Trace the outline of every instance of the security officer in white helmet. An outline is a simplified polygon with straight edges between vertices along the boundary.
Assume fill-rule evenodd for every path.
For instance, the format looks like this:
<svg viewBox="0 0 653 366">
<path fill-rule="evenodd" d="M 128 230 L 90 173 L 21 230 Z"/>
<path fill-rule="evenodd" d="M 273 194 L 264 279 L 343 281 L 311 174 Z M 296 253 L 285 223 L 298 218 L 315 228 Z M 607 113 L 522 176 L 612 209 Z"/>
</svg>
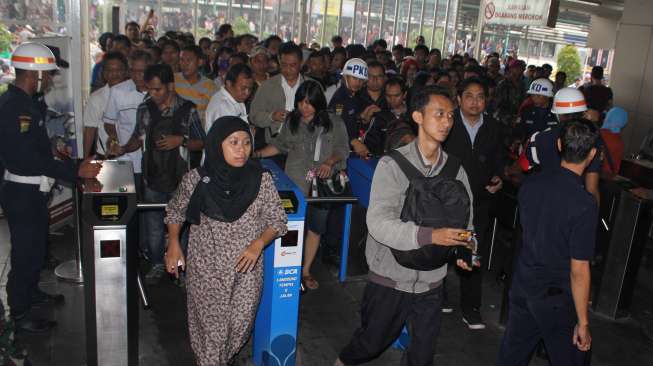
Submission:
<svg viewBox="0 0 653 366">
<path fill-rule="evenodd" d="M 34 95 L 47 91 L 51 84 L 51 72 L 58 70 L 54 54 L 46 46 L 39 43 L 28 42 L 20 45 L 12 54 L 11 62 L 16 71 L 16 79 L 7 92 L 0 96 L 0 162 L 4 171 L 0 192 L 0 203 L 8 220 L 11 238 L 11 269 L 8 276 L 7 291 L 11 319 L 15 322 L 17 331 L 36 333 L 49 331 L 56 323 L 31 317 L 30 310 L 33 306 L 63 304 L 63 295 L 48 295 L 39 289 L 38 284 L 46 253 L 49 215 L 48 210 L 48 195 L 54 181 L 58 179 L 74 183 L 79 178 L 95 178 L 102 166 L 87 160 L 79 164 L 72 160 L 55 160 L 42 115 Z"/>
<path fill-rule="evenodd" d="M 363 88 L 368 77 L 368 70 L 366 62 L 358 58 L 352 58 L 345 63 L 342 73 L 342 78 L 340 86 L 333 96 L 329 104 L 329 110 L 341 117 L 345 123 L 349 137 L 350 144 L 353 151 L 362 158 L 367 158 L 370 154 L 369 150 L 362 141 L 362 135 L 366 129 L 362 128 L 362 122 L 360 115 L 364 106 L 357 102 L 355 94 Z"/>
<path fill-rule="evenodd" d="M 518 119 L 517 127 L 522 139 L 528 138 L 537 132 L 540 132 L 558 125 L 557 117 L 551 111 L 551 100 L 554 96 L 553 89 L 553 85 L 549 79 L 541 78 L 532 82 L 527 93 L 530 97 L 532 105 L 524 109 L 521 113 Z"/>
<path fill-rule="evenodd" d="M 559 168 L 561 159 L 557 141 L 560 135 L 561 127 L 567 121 L 582 118 L 588 119 L 588 109 L 584 96 L 579 90 L 572 88 L 563 88 L 557 92 L 554 98 L 551 112 L 556 115 L 560 125 L 541 132 L 536 132 L 529 138 L 528 143 L 519 161 L 522 170 L 527 171 L 536 166 L 540 166 L 543 170 Z M 591 193 L 597 203 L 600 203 L 599 182 L 599 177 L 601 169 L 601 154 L 596 154 L 585 171 L 584 176 L 585 187 L 587 191 Z M 601 151 L 602 143 L 600 139 L 597 139 L 596 146 L 597 151 Z"/>
</svg>

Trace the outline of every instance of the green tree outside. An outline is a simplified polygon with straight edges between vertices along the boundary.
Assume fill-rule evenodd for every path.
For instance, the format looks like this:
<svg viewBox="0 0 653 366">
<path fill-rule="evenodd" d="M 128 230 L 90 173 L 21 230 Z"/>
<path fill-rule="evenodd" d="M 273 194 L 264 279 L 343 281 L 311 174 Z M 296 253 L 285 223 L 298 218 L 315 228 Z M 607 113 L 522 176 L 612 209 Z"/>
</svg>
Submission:
<svg viewBox="0 0 653 366">
<path fill-rule="evenodd" d="M 235 37 L 236 36 L 244 34 L 249 34 L 250 30 L 248 22 L 243 18 L 245 17 L 240 16 L 233 21 L 232 25 Z"/>
<path fill-rule="evenodd" d="M 13 38 L 12 35 L 3 24 L 0 24 L 0 57 L 5 58 L 9 58 L 11 54 L 11 43 Z"/>
<path fill-rule="evenodd" d="M 331 16 L 327 15 L 326 26 L 325 25 L 326 30 L 324 34 L 324 38 L 321 43 L 323 47 L 329 44 L 330 39 L 339 32 L 337 32 L 337 27 L 338 17 L 336 16 Z M 321 38 L 322 34 L 320 29 L 319 37 Z"/>
<path fill-rule="evenodd" d="M 557 58 L 557 71 L 564 71 L 567 75 L 567 80 L 574 80 L 582 76 L 581 68 L 582 68 L 580 57 L 576 47 L 572 45 L 567 45 L 561 49 L 558 53 Z"/>
<path fill-rule="evenodd" d="M 7 59 L 11 57 L 11 43 L 13 38 L 12 35 L 6 28 L 3 24 L 0 24 L 0 57 Z M 4 93 L 7 90 L 8 86 L 7 84 L 0 84 L 0 95 Z"/>
</svg>

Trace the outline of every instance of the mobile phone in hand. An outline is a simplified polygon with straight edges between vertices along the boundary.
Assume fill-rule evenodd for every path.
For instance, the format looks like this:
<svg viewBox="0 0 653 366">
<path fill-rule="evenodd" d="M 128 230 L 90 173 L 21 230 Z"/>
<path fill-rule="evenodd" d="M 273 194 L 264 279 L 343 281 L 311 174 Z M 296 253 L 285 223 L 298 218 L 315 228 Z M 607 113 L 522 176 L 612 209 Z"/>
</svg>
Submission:
<svg viewBox="0 0 653 366">
<path fill-rule="evenodd" d="M 456 246 L 456 251 L 455 255 L 457 260 L 460 259 L 464 261 L 471 269 L 473 265 L 473 255 L 472 251 L 468 248 L 460 246 L 458 246 L 457 248 Z"/>
</svg>

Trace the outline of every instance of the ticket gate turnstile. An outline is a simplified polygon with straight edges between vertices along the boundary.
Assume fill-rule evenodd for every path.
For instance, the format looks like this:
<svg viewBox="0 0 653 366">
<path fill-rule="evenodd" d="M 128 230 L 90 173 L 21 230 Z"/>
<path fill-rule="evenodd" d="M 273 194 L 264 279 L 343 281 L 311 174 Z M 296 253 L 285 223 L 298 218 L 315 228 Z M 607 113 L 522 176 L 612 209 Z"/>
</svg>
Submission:
<svg viewBox="0 0 653 366">
<path fill-rule="evenodd" d="M 646 242 L 651 234 L 653 218 L 653 201 L 639 197 L 630 191 L 633 186 L 631 182 L 620 179 L 601 182 L 601 203 L 598 243 L 598 251 L 603 259 L 598 266 L 600 277 L 596 282 L 593 303 L 593 308 L 595 312 L 613 319 L 627 317 L 637 279 L 637 275 Z"/>
<path fill-rule="evenodd" d="M 82 246 L 81 244 L 85 295 L 87 366 L 138 366 L 138 302 L 136 245 L 129 244 L 134 228 L 129 225 L 137 208 L 137 201 L 132 163 L 125 161 L 104 161 L 102 169 L 96 180 L 86 180 L 82 194 Z"/>
<path fill-rule="evenodd" d="M 253 354 L 254 364 L 258 366 L 278 365 L 291 366 L 296 365 L 296 354 L 297 332 L 304 231 L 304 222 L 306 205 L 302 192 L 279 167 L 270 160 L 262 160 L 263 167 L 271 172 L 288 218 L 288 233 L 267 246 L 264 251 L 264 281 L 263 290 L 255 322 L 253 338 Z"/>
</svg>

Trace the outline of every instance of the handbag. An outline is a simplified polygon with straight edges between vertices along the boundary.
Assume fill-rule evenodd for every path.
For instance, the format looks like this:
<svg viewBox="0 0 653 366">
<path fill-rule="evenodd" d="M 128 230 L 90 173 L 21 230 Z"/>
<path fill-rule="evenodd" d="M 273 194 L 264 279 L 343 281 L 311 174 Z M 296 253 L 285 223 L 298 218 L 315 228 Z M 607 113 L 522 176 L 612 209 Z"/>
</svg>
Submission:
<svg viewBox="0 0 653 366">
<path fill-rule="evenodd" d="M 351 186 L 345 170 L 341 170 L 339 171 L 334 171 L 330 177 L 326 178 L 321 178 L 314 174 L 312 175 L 311 184 L 310 197 L 351 197 L 352 195 Z M 323 127 L 319 127 L 318 133 L 313 161 L 317 164 L 320 160 L 320 155 L 321 151 Z M 315 206 L 326 209 L 331 208 L 335 203 L 320 203 L 315 205 Z"/>
</svg>

